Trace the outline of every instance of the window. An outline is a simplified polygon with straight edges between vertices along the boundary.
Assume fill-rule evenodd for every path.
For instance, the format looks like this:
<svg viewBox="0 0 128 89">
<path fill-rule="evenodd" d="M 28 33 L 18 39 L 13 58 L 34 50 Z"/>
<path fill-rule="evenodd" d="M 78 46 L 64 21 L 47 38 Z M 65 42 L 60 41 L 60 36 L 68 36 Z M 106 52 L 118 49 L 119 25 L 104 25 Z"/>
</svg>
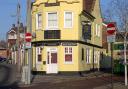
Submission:
<svg viewBox="0 0 128 89">
<path fill-rule="evenodd" d="M 72 47 L 65 47 L 65 63 L 72 63 Z"/>
<path fill-rule="evenodd" d="M 36 29 L 41 29 L 42 27 L 42 15 L 43 14 L 39 13 L 37 14 L 36 15 Z"/>
<path fill-rule="evenodd" d="M 48 21 L 47 26 L 49 28 L 57 28 L 58 26 L 57 13 L 58 12 L 49 12 L 48 15 L 48 19 L 47 23 Z"/>
<path fill-rule="evenodd" d="M 91 63 L 91 51 L 88 47 L 86 50 L 86 63 Z"/>
<path fill-rule="evenodd" d="M 91 25 L 83 25 L 82 28 L 82 36 L 84 40 L 88 40 L 86 39 L 91 40 Z"/>
<path fill-rule="evenodd" d="M 73 13 L 71 12 L 64 12 L 64 27 L 67 28 L 72 28 L 73 24 Z"/>
<path fill-rule="evenodd" d="M 96 33 L 95 31 L 96 35 L 96 36 L 100 37 L 100 25 L 98 24 L 96 24 Z"/>
<path fill-rule="evenodd" d="M 42 48 L 38 47 L 36 49 L 36 55 L 37 53 L 36 58 L 37 62 L 42 62 L 42 60 L 41 49 Z"/>
<path fill-rule="evenodd" d="M 94 51 L 94 63 L 98 63 L 98 62 L 100 58 L 100 52 L 98 51 Z"/>
<path fill-rule="evenodd" d="M 94 51 L 94 63 L 97 63 L 97 51 Z"/>
<path fill-rule="evenodd" d="M 44 39 L 60 39 L 60 30 L 45 30 L 44 33 Z"/>
<path fill-rule="evenodd" d="M 84 48 L 82 48 L 82 60 L 84 60 Z"/>
</svg>

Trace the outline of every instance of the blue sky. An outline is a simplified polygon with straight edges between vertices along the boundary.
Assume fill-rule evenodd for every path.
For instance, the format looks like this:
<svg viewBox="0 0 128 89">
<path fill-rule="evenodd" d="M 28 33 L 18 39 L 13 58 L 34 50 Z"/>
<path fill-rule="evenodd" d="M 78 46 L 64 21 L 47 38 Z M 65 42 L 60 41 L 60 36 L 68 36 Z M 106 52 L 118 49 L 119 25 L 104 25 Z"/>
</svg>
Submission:
<svg viewBox="0 0 128 89">
<path fill-rule="evenodd" d="M 16 14 L 17 8 L 16 10 L 17 6 L 17 2 L 19 1 L 15 0 L 0 0 L 0 12 L 1 10 L 0 17 L 0 39 L 5 39 L 6 37 L 6 32 L 9 30 L 13 23 L 17 24 L 16 23 L 17 17 L 15 16 Z M 25 23 L 26 19 L 26 14 L 25 16 L 26 12 L 26 7 L 25 9 L 26 5 L 26 1 L 28 0 L 19 0 L 21 4 L 21 21 Z"/>
<path fill-rule="evenodd" d="M 17 3 L 18 0 L 0 0 L 0 12 L 1 10 L 0 17 L 0 39 L 5 39 L 6 37 L 6 32 L 9 31 L 9 30 L 14 22 L 16 24 L 17 17 L 13 16 L 16 15 L 16 11 Z M 22 21 L 25 25 L 26 21 L 26 4 L 27 0 L 19 0 L 21 5 L 21 23 Z M 103 9 L 102 9 L 103 11 L 106 7 L 107 9 L 108 2 L 111 0 L 101 0 L 101 5 Z"/>
</svg>

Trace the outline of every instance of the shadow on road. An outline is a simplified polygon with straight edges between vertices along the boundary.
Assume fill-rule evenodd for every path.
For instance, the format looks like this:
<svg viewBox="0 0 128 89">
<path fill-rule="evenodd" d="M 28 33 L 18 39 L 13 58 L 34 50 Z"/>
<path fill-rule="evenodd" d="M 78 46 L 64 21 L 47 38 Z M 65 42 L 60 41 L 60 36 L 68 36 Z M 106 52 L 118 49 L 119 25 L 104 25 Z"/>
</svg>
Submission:
<svg viewBox="0 0 128 89">
<path fill-rule="evenodd" d="M 15 69 L 14 65 L 2 64 L 0 64 L 0 89 L 18 89 L 18 85 L 16 81 Z"/>
</svg>

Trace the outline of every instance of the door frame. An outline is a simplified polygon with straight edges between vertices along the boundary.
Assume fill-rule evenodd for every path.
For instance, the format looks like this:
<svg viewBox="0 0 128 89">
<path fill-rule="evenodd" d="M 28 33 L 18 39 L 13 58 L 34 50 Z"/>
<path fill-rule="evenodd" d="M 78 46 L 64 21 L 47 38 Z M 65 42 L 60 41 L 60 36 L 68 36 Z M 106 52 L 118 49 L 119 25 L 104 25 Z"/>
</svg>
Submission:
<svg viewBox="0 0 128 89">
<path fill-rule="evenodd" d="M 46 54 L 47 54 L 47 56 L 46 56 L 46 72 L 47 74 L 50 74 L 50 73 L 58 73 L 58 52 L 57 52 L 57 47 L 53 47 L 53 48 L 47 48 L 47 51 L 46 51 L 47 53 Z M 55 64 L 55 63 L 52 64 L 51 62 L 51 53 L 57 53 L 57 63 Z M 50 58 L 49 63 L 48 63 L 48 51 L 50 53 L 50 57 L 49 58 Z M 53 68 L 55 68 L 53 69 Z M 54 70 L 54 69 L 56 69 Z"/>
</svg>

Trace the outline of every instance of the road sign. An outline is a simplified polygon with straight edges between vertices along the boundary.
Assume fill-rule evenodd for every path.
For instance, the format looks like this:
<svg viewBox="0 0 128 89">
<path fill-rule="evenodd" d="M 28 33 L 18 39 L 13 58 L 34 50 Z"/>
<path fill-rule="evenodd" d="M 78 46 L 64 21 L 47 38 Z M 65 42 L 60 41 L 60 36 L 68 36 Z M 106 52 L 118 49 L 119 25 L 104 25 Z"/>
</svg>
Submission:
<svg viewBox="0 0 128 89">
<path fill-rule="evenodd" d="M 31 33 L 27 33 L 26 32 L 25 37 L 26 42 L 31 42 L 32 37 Z"/>
<path fill-rule="evenodd" d="M 108 36 L 107 37 L 107 42 L 112 43 L 110 42 L 115 42 L 115 35 L 110 35 Z"/>
<path fill-rule="evenodd" d="M 109 23 L 107 26 L 107 35 L 115 35 L 115 32 L 116 28 L 114 23 Z"/>
<path fill-rule="evenodd" d="M 30 49 L 31 47 L 31 42 L 26 42 L 25 47 L 26 49 Z"/>
<path fill-rule="evenodd" d="M 109 43 L 114 42 L 115 42 L 115 37 L 116 33 L 115 35 L 116 31 L 116 28 L 114 23 L 109 23 L 107 26 L 107 42 L 111 42 Z"/>
</svg>

